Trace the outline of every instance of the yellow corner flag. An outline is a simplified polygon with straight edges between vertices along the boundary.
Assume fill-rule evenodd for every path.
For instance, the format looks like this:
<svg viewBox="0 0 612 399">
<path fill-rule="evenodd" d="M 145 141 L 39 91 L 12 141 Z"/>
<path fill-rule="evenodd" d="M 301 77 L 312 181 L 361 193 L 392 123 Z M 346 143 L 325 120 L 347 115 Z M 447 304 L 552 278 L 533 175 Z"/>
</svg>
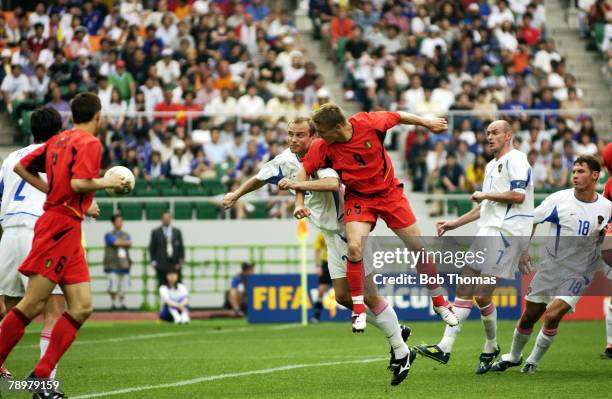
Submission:
<svg viewBox="0 0 612 399">
<path fill-rule="evenodd" d="M 308 227 L 307 219 L 305 218 L 299 220 L 297 225 L 296 232 L 297 237 L 300 244 L 301 262 L 301 291 L 302 296 L 301 300 L 302 320 L 302 325 L 307 325 L 308 321 L 307 313 L 308 309 L 308 302 L 307 269 L 307 249 Z"/>
</svg>

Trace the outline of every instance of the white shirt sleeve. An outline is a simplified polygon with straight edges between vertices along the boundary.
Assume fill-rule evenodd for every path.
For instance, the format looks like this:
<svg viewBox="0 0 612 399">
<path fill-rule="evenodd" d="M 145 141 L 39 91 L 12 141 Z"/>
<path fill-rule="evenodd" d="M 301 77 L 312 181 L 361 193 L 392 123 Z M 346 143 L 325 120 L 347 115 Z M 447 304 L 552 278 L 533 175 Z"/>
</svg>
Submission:
<svg viewBox="0 0 612 399">
<path fill-rule="evenodd" d="M 545 222 L 558 223 L 559 219 L 557 211 L 557 195 L 553 194 L 545 199 L 534 211 L 534 215 L 533 224 L 539 224 Z"/>
<path fill-rule="evenodd" d="M 322 168 L 324 169 L 320 169 L 316 172 L 319 179 L 326 178 L 335 178 L 339 179 L 339 177 L 338 173 L 334 170 L 330 168 Z"/>
<path fill-rule="evenodd" d="M 521 193 L 525 193 L 528 185 L 532 184 L 531 174 L 532 174 L 530 166 L 524 157 L 514 156 L 509 158 L 508 163 L 508 172 L 510 183 L 510 191 L 513 191 Z"/>
<path fill-rule="evenodd" d="M 280 159 L 281 153 L 274 158 L 263 165 L 260 170 L 257 174 L 256 177 L 258 180 L 273 184 L 277 184 L 284 177 L 282 170 L 280 166 Z"/>
<path fill-rule="evenodd" d="M 169 302 L 170 300 L 169 294 L 168 287 L 164 285 L 161 285 L 159 289 L 160 301 L 161 299 L 162 304 L 165 304 Z"/>
</svg>

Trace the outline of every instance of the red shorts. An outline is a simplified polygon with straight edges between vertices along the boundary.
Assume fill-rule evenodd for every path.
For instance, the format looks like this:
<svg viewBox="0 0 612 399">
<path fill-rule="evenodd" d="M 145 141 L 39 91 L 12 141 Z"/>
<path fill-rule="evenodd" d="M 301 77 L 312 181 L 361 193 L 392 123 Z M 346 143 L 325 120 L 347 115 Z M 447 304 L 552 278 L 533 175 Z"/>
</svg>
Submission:
<svg viewBox="0 0 612 399">
<path fill-rule="evenodd" d="M 372 230 L 378 218 L 382 218 L 390 229 L 399 229 L 411 226 L 416 222 L 416 218 L 404 193 L 403 185 L 399 185 L 383 193 L 370 196 L 355 194 L 350 192 L 346 194 L 344 205 L 344 223 L 357 221 L 362 222 L 368 222 L 373 224 Z"/>
<path fill-rule="evenodd" d="M 81 239 L 82 240 L 81 221 L 55 212 L 45 212 L 39 219 L 35 226 L 31 251 L 19 269 L 21 273 L 27 276 L 38 274 L 43 276 L 57 284 L 67 285 L 81 283 L 90 281 L 90 276 Z"/>
</svg>

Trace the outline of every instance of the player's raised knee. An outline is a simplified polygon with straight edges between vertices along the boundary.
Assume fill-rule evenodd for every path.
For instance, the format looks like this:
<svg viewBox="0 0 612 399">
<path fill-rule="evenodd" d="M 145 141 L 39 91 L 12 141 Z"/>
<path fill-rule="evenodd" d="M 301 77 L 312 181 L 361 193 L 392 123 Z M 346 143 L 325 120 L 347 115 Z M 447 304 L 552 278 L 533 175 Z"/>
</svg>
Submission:
<svg viewBox="0 0 612 399">
<path fill-rule="evenodd" d="M 363 258 L 362 257 L 362 248 L 360 240 L 359 241 L 351 242 L 349 240 L 348 247 L 348 256 L 349 260 L 354 261 L 358 261 Z"/>
</svg>

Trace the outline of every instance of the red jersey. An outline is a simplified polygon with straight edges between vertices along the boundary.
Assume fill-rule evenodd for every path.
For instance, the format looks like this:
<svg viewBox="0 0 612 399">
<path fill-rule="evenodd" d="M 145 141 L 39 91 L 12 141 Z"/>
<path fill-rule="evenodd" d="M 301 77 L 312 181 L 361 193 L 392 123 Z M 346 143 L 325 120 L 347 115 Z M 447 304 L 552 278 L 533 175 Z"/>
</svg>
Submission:
<svg viewBox="0 0 612 399">
<path fill-rule="evenodd" d="M 47 211 L 54 211 L 76 219 L 82 220 L 93 201 L 94 193 L 78 193 L 73 191 L 70 184 L 71 179 L 91 179 L 99 177 L 102 149 L 101 143 L 97 138 L 82 130 L 67 130 L 51 138 L 45 144 L 33 151 L 21 160 L 21 164 L 32 172 L 43 172 L 47 174 L 49 190 L 43 209 Z"/>
<path fill-rule="evenodd" d="M 604 197 L 605 198 L 611 201 L 612 201 L 612 177 L 610 177 L 607 181 L 604 187 L 603 195 Z"/>
<path fill-rule="evenodd" d="M 309 175 L 322 168 L 332 168 L 337 171 L 343 183 L 346 187 L 346 193 L 364 194 L 369 195 L 383 192 L 400 184 L 395 177 L 392 163 L 384 147 L 383 142 L 387 130 L 400 122 L 400 115 L 395 112 L 361 112 L 348 119 L 353 128 L 353 135 L 348 142 L 339 142 L 329 145 L 322 139 L 314 140 L 303 161 L 303 167 Z"/>
</svg>

